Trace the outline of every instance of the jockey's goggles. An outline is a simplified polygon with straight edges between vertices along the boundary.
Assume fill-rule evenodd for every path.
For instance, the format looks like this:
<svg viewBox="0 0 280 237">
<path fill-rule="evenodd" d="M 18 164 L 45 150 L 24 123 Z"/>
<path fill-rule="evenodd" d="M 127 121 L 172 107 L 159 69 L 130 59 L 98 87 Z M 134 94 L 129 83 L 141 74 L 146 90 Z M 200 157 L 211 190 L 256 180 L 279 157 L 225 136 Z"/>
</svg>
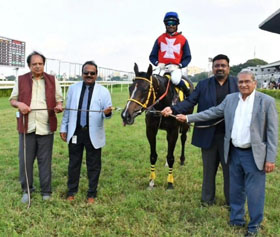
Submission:
<svg viewBox="0 0 280 237">
<path fill-rule="evenodd" d="M 177 21 L 166 21 L 165 24 L 167 26 L 174 26 L 178 25 Z"/>
</svg>

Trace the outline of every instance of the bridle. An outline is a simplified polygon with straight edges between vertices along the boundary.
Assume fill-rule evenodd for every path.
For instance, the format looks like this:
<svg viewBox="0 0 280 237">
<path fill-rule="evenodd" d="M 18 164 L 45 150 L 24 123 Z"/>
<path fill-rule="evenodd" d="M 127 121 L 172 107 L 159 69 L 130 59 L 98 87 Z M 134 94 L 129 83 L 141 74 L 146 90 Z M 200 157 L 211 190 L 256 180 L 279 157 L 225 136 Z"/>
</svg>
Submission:
<svg viewBox="0 0 280 237">
<path fill-rule="evenodd" d="M 143 80 L 149 83 L 149 89 L 148 93 L 147 98 L 144 104 L 137 100 L 132 98 L 129 98 L 128 101 L 130 101 L 134 102 L 142 107 L 142 108 L 147 109 L 148 107 L 149 102 L 151 98 L 152 95 L 153 97 L 153 102 L 151 103 L 154 103 L 156 99 L 156 96 L 154 87 L 152 81 L 152 76 L 150 76 L 150 80 L 146 78 L 142 77 L 135 77 L 134 80 Z"/>
<path fill-rule="evenodd" d="M 130 101 L 134 102 L 139 105 L 145 110 L 149 110 L 167 95 L 169 89 L 170 83 L 170 79 L 168 80 L 168 84 L 166 90 L 163 95 L 161 95 L 156 101 L 156 93 L 155 89 L 153 85 L 153 79 L 151 74 L 150 79 L 148 79 L 144 77 L 135 77 L 134 80 L 143 80 L 149 83 L 149 89 L 147 97 L 145 103 L 141 103 L 141 102 L 135 99 L 131 98 L 128 99 L 128 101 Z M 149 107 L 149 102 L 151 98 L 152 97 L 152 103 Z"/>
</svg>

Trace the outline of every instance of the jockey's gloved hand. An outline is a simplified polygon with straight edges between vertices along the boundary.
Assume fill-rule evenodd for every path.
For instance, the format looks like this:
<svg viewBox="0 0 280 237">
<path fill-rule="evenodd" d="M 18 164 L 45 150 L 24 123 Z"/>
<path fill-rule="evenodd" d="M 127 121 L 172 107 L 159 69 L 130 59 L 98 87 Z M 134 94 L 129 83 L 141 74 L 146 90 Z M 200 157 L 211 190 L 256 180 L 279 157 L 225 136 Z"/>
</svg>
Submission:
<svg viewBox="0 0 280 237">
<path fill-rule="evenodd" d="M 158 63 L 158 65 L 157 65 L 160 70 L 164 70 L 165 68 L 165 64 L 163 63 Z"/>
<path fill-rule="evenodd" d="M 179 65 L 173 64 L 169 64 L 165 66 L 166 70 L 170 72 L 175 71 L 173 70 L 179 69 Z"/>
</svg>

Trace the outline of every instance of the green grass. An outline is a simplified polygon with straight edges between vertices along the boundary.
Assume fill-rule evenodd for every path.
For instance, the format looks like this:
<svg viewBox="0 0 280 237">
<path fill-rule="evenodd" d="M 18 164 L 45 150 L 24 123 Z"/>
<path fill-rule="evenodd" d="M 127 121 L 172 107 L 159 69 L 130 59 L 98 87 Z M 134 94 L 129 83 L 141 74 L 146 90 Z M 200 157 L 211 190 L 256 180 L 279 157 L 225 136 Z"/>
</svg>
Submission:
<svg viewBox="0 0 280 237">
<path fill-rule="evenodd" d="M 52 200 L 46 203 L 42 201 L 39 191 L 37 164 L 35 164 L 34 182 L 37 190 L 33 195 L 31 208 L 27 209 L 20 201 L 22 195 L 18 178 L 18 135 L 16 129 L 15 109 L 10 106 L 7 98 L 0 98 L 1 115 L 0 120 L 0 152 L 1 156 L 0 174 L 0 236 L 224 236 L 241 236 L 245 230 L 236 230 L 228 227 L 229 214 L 224 205 L 224 199 L 222 191 L 222 173 L 220 168 L 217 175 L 217 205 L 206 208 L 200 206 L 202 174 L 202 166 L 200 150 L 190 144 L 191 132 L 189 132 L 186 153 L 186 166 L 179 166 L 180 144 L 176 145 L 174 170 L 175 186 L 174 191 L 166 191 L 168 169 L 164 166 L 167 146 L 164 131 L 160 131 L 158 137 L 158 153 L 159 157 L 156 167 L 157 176 L 156 183 L 157 187 L 151 191 L 147 190 L 150 166 L 149 161 L 149 146 L 145 136 L 144 114 L 137 118 L 134 125 L 123 127 L 119 111 L 115 112 L 112 119 L 106 121 L 107 144 L 102 151 L 102 171 L 100 179 L 98 197 L 95 204 L 90 206 L 86 204 L 87 182 L 85 160 L 82 168 L 79 191 L 74 202 L 70 204 L 65 201 L 68 159 L 68 153 L 67 144 L 60 140 L 57 132 L 55 136 L 52 171 L 53 171 L 53 191 Z M 275 172 L 267 175 L 266 200 L 264 226 L 261 232 L 261 236 L 280 236 L 279 216 L 280 210 L 278 203 L 280 191 L 280 176 L 278 167 Z M 128 97 L 128 92 L 115 88 L 112 97 L 114 106 L 123 108 Z M 280 100 L 277 100 L 277 107 L 280 112 Z"/>
</svg>

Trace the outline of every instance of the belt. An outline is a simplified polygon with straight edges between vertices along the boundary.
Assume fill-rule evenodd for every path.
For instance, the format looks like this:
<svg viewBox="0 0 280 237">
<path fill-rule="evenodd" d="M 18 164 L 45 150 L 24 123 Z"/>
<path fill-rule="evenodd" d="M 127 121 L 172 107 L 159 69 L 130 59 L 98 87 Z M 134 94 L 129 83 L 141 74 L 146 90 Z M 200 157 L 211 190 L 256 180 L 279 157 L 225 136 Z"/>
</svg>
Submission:
<svg viewBox="0 0 280 237">
<path fill-rule="evenodd" d="M 81 130 L 83 131 L 88 130 L 88 126 L 82 127 L 80 126 L 76 129 Z"/>
<path fill-rule="evenodd" d="M 253 148 L 250 147 L 246 148 L 242 148 L 234 146 L 231 142 L 231 144 L 232 146 L 237 149 L 245 151 L 247 150 L 251 150 Z"/>
<path fill-rule="evenodd" d="M 251 147 L 246 148 L 234 147 L 240 150 L 245 150 L 243 151 L 250 150 L 251 150 Z"/>
</svg>

